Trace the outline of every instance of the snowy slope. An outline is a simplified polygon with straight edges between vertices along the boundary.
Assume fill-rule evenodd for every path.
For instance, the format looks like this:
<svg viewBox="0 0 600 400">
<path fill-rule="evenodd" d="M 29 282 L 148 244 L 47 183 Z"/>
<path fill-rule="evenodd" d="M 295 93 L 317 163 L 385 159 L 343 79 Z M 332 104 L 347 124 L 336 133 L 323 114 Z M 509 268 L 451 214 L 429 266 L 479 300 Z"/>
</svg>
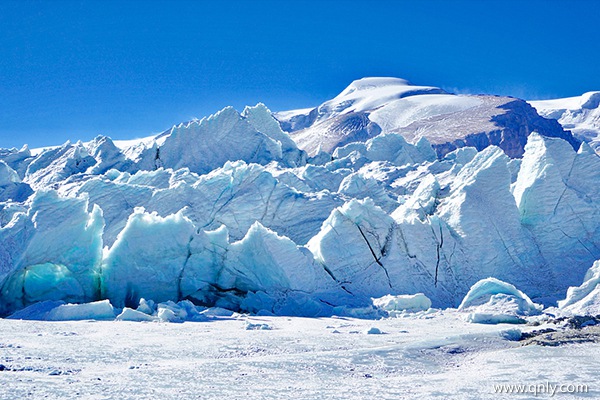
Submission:
<svg viewBox="0 0 600 400">
<path fill-rule="evenodd" d="M 331 152 L 338 147 L 354 141 L 364 141 L 381 133 L 398 132 L 413 144 L 424 136 L 432 144 L 440 157 L 459 147 L 472 146 L 480 150 L 490 145 L 499 145 L 510 157 L 521 157 L 528 134 L 534 131 L 550 137 L 563 137 L 577 149 L 578 142 L 556 122 L 542 118 L 525 101 L 514 98 L 484 95 L 471 96 L 450 94 L 438 88 L 412 85 L 405 80 L 394 78 L 364 78 L 353 82 L 336 97 L 309 111 L 299 110 L 276 113 L 275 117 L 282 123 L 283 129 L 289 131 L 299 147 L 314 155 L 320 150 Z"/>
<path fill-rule="evenodd" d="M 535 107 L 539 114 L 547 118 L 557 120 L 566 130 L 570 130 L 574 135 L 580 139 L 590 143 L 591 146 L 596 149 L 600 147 L 600 92 L 588 92 L 580 96 L 560 99 L 533 101 L 528 102 Z"/>
</svg>

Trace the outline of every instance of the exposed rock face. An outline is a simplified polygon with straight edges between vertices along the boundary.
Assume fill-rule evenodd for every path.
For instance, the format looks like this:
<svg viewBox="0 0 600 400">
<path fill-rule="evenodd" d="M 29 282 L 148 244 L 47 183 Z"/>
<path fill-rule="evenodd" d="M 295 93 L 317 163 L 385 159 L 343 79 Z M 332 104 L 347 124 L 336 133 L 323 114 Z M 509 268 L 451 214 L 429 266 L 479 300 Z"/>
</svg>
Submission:
<svg viewBox="0 0 600 400">
<path fill-rule="evenodd" d="M 537 132 L 544 136 L 561 138 L 569 142 L 574 149 L 578 148 L 580 142 L 553 120 L 546 119 L 539 116 L 533 108 L 525 101 L 511 98 L 490 96 L 477 96 L 485 106 L 481 106 L 481 110 L 471 110 L 470 116 L 462 115 L 453 115 L 446 118 L 421 121 L 398 131 L 409 137 L 419 137 L 418 132 L 424 132 L 423 136 L 430 140 L 439 157 L 443 157 L 451 151 L 461 147 L 469 146 L 481 151 L 488 146 L 493 145 L 500 147 L 510 158 L 522 158 L 527 138 L 532 132 Z M 453 130 L 456 134 L 454 140 L 441 132 L 445 130 Z M 449 140 L 442 143 L 444 139 Z"/>
</svg>

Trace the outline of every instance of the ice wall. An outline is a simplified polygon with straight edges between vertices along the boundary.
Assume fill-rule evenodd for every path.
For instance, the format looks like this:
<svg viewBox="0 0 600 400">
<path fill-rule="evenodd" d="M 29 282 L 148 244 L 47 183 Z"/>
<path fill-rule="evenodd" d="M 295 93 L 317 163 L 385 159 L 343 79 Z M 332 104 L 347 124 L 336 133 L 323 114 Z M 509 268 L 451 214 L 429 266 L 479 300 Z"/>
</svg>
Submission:
<svg viewBox="0 0 600 400">
<path fill-rule="evenodd" d="M 458 149 L 439 161 L 425 138 L 413 145 L 393 132 L 337 148 L 333 155 L 322 153 L 318 159 L 309 159 L 281 129 L 263 104 L 238 113 L 230 107 L 211 117 L 176 127 L 151 141 L 123 150 L 108 138 L 99 137 L 89 144 L 68 144 L 33 155 L 26 149 L 0 151 L 0 312 L 7 313 L 41 300 L 78 302 L 108 299 L 117 307 L 137 305 L 142 297 L 160 302 L 188 300 L 204 305 L 215 305 L 243 311 L 316 316 L 344 312 L 344 307 L 369 307 L 372 297 L 424 294 L 437 307 L 458 306 L 474 283 L 492 276 L 514 285 L 537 301 L 550 304 L 564 297 L 568 287 L 580 284 L 589 266 L 600 257 L 600 158 L 584 143 L 576 153 L 568 142 L 530 134 L 522 162 L 514 162 L 493 145 L 480 152 L 470 148 Z"/>
</svg>

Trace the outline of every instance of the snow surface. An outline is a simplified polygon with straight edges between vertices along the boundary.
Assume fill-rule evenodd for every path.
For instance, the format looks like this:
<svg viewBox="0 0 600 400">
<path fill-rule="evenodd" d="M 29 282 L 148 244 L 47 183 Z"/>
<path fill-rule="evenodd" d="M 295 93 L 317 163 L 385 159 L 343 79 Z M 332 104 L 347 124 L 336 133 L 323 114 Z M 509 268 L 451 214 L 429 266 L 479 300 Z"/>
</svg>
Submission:
<svg viewBox="0 0 600 400">
<path fill-rule="evenodd" d="M 322 104 L 319 108 L 319 118 L 323 119 L 340 114 L 354 112 L 361 112 L 373 110 L 385 105 L 390 101 L 425 93 L 437 94 L 446 92 L 441 89 L 427 86 L 418 86 L 412 85 L 406 80 L 398 78 L 387 78 L 371 77 L 354 81 L 343 91 L 333 99 Z"/>
<path fill-rule="evenodd" d="M 55 322 L 0 320 L 0 398 L 156 398 L 171 399 L 190 398 L 223 399 L 261 398 L 322 399 L 374 398 L 409 399 L 413 398 L 494 399 L 501 397 L 544 398 L 549 394 L 501 395 L 494 392 L 494 384 L 588 384 L 590 392 L 573 395 L 568 398 L 597 398 L 600 394 L 597 384 L 600 345 L 592 343 L 556 347 L 522 346 L 516 341 L 514 325 L 485 325 L 465 323 L 459 313 L 447 311 L 374 321 L 348 318 L 313 319 L 242 315 L 236 314 L 224 317 L 210 317 L 207 322 L 164 323 L 156 322 L 99 321 Z M 366 334 L 374 328 L 385 334 Z"/>
<path fill-rule="evenodd" d="M 429 94 L 425 95 L 416 95 L 388 102 L 383 105 L 370 114 L 369 118 L 380 126 L 384 132 L 388 132 L 406 127 L 415 122 L 424 119 L 467 110 L 482 104 L 481 100 L 474 96 L 459 96 L 448 94 Z"/>
</svg>

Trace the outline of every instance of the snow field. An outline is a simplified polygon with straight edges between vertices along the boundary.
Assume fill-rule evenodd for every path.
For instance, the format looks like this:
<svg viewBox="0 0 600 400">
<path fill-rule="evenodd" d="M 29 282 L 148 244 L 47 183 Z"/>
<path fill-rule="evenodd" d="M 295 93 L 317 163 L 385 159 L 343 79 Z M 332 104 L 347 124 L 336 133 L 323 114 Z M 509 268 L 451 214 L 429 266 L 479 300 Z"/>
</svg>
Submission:
<svg viewBox="0 0 600 400">
<path fill-rule="evenodd" d="M 434 314 L 372 321 L 348 318 L 255 317 L 235 314 L 230 317 L 216 317 L 207 322 L 175 324 L 152 322 L 47 322 L 0 320 L 0 362 L 5 368 L 0 374 L 0 398 L 166 398 L 291 398 L 359 399 L 373 397 L 403 399 L 416 398 L 497 399 L 493 384 L 588 383 L 591 392 L 576 398 L 594 398 L 599 392 L 595 384 L 600 369 L 596 361 L 600 353 L 599 344 L 572 345 L 560 347 L 522 346 L 504 337 L 510 325 L 469 324 L 452 311 Z M 366 334 L 372 327 L 381 330 L 385 334 Z M 250 325 L 266 326 L 270 329 L 247 329 Z"/>
</svg>

